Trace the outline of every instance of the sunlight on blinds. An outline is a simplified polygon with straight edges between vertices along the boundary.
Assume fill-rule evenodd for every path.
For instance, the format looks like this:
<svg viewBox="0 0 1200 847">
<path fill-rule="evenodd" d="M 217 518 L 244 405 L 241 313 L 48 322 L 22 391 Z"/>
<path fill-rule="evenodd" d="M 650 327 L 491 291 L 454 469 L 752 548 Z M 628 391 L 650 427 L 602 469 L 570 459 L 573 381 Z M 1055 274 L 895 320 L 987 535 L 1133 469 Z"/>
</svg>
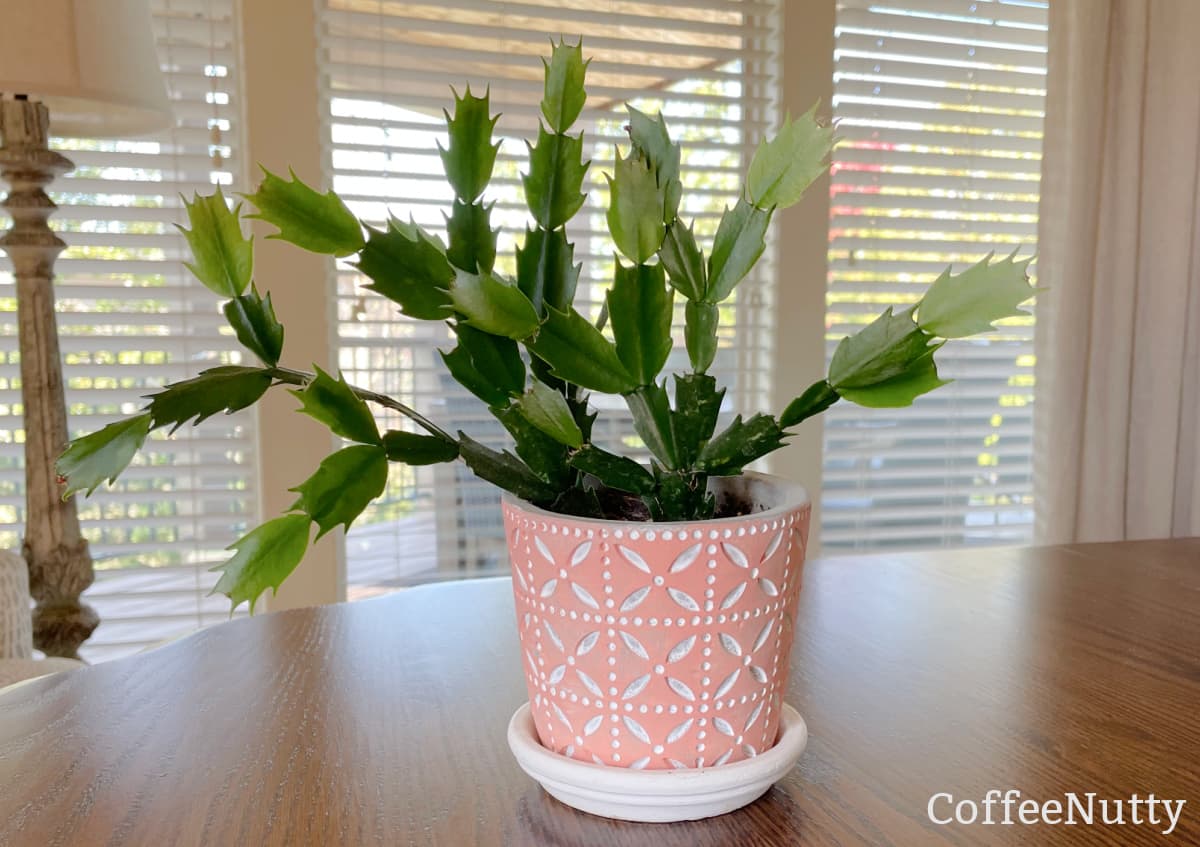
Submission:
<svg viewBox="0 0 1200 847">
<path fill-rule="evenodd" d="M 493 111 L 503 113 L 496 132 L 504 138 L 488 197 L 494 204 L 491 225 L 501 227 L 499 270 L 513 273 L 513 247 L 522 239 L 527 222 L 520 179 L 527 153 L 524 141 L 536 135 L 544 56 L 552 38 L 583 38 L 590 99 L 581 120 L 590 167 L 587 205 L 567 229 L 584 267 L 576 305 L 594 318 L 614 267 L 604 216 L 608 190 L 602 174 L 611 168 L 616 143 L 624 140 L 625 102 L 651 114 L 661 110 L 683 146 L 684 218 L 695 218 L 697 235 L 708 246 L 723 208 L 736 200 L 749 156 L 775 115 L 772 90 L 779 2 L 532 0 L 518 3 L 466 0 L 429 4 L 367 0 L 322 0 L 320 45 L 332 185 L 359 215 L 378 224 L 391 214 L 444 234 L 443 212 L 451 203 L 436 145 L 445 142 L 441 116 L 452 86 L 490 92 Z M 458 465 L 393 469 L 385 499 L 366 513 L 347 538 L 347 576 L 352 598 L 419 581 L 483 573 L 505 566 L 498 492 Z M 492 447 L 507 445 L 507 434 L 483 406 L 448 377 L 436 352 L 452 346 L 446 326 L 406 319 L 392 304 L 357 287 L 361 279 L 349 265 L 337 266 L 339 365 L 350 381 L 384 391 L 424 411 L 449 430 L 461 429 Z M 769 389 L 769 264 L 766 260 L 723 309 L 721 348 L 712 372 L 731 385 L 726 413 L 765 406 Z M 605 408 L 596 442 L 638 457 L 646 454 L 619 399 L 593 395 L 593 404 Z M 680 302 L 670 370 L 685 363 Z"/>
<path fill-rule="evenodd" d="M 57 262 L 58 319 L 72 435 L 91 432 L 142 406 L 146 395 L 165 382 L 182 380 L 210 366 L 237 361 L 236 342 L 224 327 L 218 301 L 184 269 L 185 242 L 172 223 L 186 220 L 179 195 L 233 182 L 238 166 L 237 90 L 232 0 L 153 0 L 154 29 L 176 119 L 174 130 L 128 142 L 54 138 L 52 144 L 75 162 L 77 170 L 54 184 L 51 194 L 60 207 L 51 222 L 70 246 Z M 206 597 L 216 578 L 206 569 L 228 557 L 222 550 L 256 520 L 252 417 L 244 413 L 214 418 L 199 427 L 184 427 L 169 440 L 157 433 L 113 489 L 101 489 L 80 504 L 80 514 L 97 571 L 95 583 L 84 597 L 98 610 L 102 623 L 82 652 L 91 661 L 113 658 L 229 617 L 226 597 Z M 6 260 L 0 279 L 0 458 L 0 545 L 20 549 L 24 499 L 21 408 L 13 280 Z"/>
<path fill-rule="evenodd" d="M 1046 63 L 1047 3 L 1032 0 L 838 0 L 835 51 L 834 113 L 842 140 L 833 161 L 826 350 L 890 304 L 911 304 L 948 263 L 960 269 L 992 251 L 1004 255 L 1019 247 L 1025 257 L 1035 252 Z M 942 376 L 956 381 L 905 410 L 868 410 L 841 402 L 826 414 L 822 542 L 827 552 L 1029 542 L 1032 530 L 1033 317 L 1004 320 L 1000 331 L 982 339 L 950 343 L 940 355 Z"/>
</svg>

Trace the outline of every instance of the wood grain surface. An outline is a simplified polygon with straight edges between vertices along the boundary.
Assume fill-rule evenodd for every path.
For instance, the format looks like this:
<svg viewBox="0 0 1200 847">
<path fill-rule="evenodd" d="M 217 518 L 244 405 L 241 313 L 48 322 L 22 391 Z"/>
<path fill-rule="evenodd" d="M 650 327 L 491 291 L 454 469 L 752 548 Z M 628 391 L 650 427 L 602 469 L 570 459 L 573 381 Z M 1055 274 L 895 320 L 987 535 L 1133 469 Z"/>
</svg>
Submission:
<svg viewBox="0 0 1200 847">
<path fill-rule="evenodd" d="M 807 717 L 812 740 L 799 766 L 756 804 L 727 816 L 688 824 L 640 825 L 593 818 L 556 803 L 519 770 L 505 745 L 506 721 L 525 698 L 508 585 L 503 579 L 420 588 L 361 603 L 279 613 L 219 626 L 150 653 L 25 685 L 0 696 L 0 843 L 8 847 L 214 845 L 680 845 L 839 845 L 1200 845 L 1200 539 L 1192 540 L 843 558 L 811 563 L 806 573 L 789 701 Z M 1011 789 L 1041 801 L 1094 791 L 1103 799 L 1148 795 L 1187 802 L 1174 834 L 1164 838 L 1161 826 L 935 825 L 926 816 L 930 796 L 941 791 L 979 801 L 989 789 Z"/>
</svg>

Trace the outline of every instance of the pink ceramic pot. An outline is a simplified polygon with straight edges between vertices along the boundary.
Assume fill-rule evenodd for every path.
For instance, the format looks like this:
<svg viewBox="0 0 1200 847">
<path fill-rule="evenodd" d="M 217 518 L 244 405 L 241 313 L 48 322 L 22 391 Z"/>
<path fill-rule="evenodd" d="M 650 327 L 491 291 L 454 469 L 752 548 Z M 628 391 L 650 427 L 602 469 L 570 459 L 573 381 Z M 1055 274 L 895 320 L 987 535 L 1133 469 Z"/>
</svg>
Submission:
<svg viewBox="0 0 1200 847">
<path fill-rule="evenodd" d="M 503 509 L 512 565 L 517 618 L 533 717 L 542 746 L 575 759 L 634 769 L 694 768 L 735 762 L 771 748 L 778 734 L 812 504 L 803 488 L 769 476 L 750 474 L 713 480 L 717 498 L 748 498 L 755 511 L 742 517 L 690 523 L 637 523 L 573 518 L 548 512 L 506 496 Z"/>
</svg>

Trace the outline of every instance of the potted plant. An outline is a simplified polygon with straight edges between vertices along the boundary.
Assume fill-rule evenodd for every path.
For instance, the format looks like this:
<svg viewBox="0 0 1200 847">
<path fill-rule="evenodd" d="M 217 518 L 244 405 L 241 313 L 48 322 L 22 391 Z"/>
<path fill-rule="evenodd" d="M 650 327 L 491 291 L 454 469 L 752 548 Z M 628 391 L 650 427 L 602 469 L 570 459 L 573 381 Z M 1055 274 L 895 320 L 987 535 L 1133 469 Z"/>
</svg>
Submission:
<svg viewBox="0 0 1200 847">
<path fill-rule="evenodd" d="M 903 406 L 941 385 L 934 357 L 945 340 L 988 331 L 1034 293 L 1026 277 L 1027 261 L 987 259 L 960 273 L 944 272 L 913 307 L 888 311 L 837 346 L 825 377 L 775 415 L 738 416 L 717 432 L 724 391 L 707 372 L 715 356 L 720 309 L 761 256 L 774 210 L 794 204 L 827 166 L 834 133 L 809 111 L 757 147 L 740 198 L 723 216 L 707 255 L 681 216 L 680 147 L 671 140 L 664 120 L 629 109 L 629 145 L 611 165 L 607 222 L 617 252 L 614 279 L 596 323 L 572 306 L 579 273 L 565 226 L 584 203 L 583 133 L 571 130 L 586 101 L 581 46 L 559 43 L 546 63 L 542 121 L 522 182 L 531 220 L 510 278 L 499 272 L 489 206 L 484 198 L 499 146 L 487 95 L 456 94 L 441 158 L 456 200 L 448 211 L 445 242 L 412 223 L 394 219 L 382 230 L 361 225 L 338 196 L 268 173 L 248 200 L 281 238 L 309 251 L 355 260 L 369 286 L 411 318 L 448 322 L 457 343 L 441 355 L 451 375 L 486 405 L 512 437 L 515 452 L 496 452 L 461 432 L 449 432 L 395 399 L 349 385 L 340 375 L 283 366 L 284 329 L 253 281 L 253 246 L 220 190 L 187 203 L 192 273 L 224 300 L 222 310 L 239 341 L 261 364 L 221 366 L 155 392 L 142 412 L 72 442 L 58 463 L 69 495 L 117 478 L 151 432 L 251 406 L 276 385 L 291 386 L 301 408 L 347 442 L 297 485 L 295 506 L 235 541 L 216 588 L 238 605 L 279 586 L 300 561 L 312 537 L 351 523 L 384 488 L 390 462 L 420 465 L 459 460 L 506 492 L 503 504 L 532 720 L 546 757 L 543 783 L 581 808 L 644 819 L 694 817 L 746 803 L 769 785 L 745 763 L 773 750 L 786 714 L 782 702 L 810 513 L 808 498 L 800 486 L 745 471 L 747 465 L 781 447 L 797 424 L 843 400 L 873 407 Z M 563 787 L 582 766 L 585 789 L 625 775 L 708 774 L 744 790 L 716 805 L 687 805 L 687 782 L 662 809 L 629 812 Z M 590 391 L 621 396 L 652 459 L 648 467 L 593 444 Z M 689 370 L 661 379 L 672 345 L 672 314 L 682 301 Z M 380 432 L 370 406 L 384 406 L 406 417 L 412 428 Z"/>
</svg>

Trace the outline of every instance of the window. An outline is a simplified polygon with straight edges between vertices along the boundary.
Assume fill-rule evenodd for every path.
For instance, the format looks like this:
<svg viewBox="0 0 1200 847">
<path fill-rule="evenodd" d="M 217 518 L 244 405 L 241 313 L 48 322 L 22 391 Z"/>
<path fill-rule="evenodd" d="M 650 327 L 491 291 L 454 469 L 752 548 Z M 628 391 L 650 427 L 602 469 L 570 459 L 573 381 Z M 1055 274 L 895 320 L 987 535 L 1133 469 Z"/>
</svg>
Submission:
<svg viewBox="0 0 1200 847">
<path fill-rule="evenodd" d="M 912 304 L 946 264 L 961 269 L 989 252 L 1030 254 L 1035 249 L 1046 60 L 1047 3 L 1034 0 L 908 1 L 838 0 L 833 108 L 843 140 L 833 162 L 827 315 L 827 350 L 890 304 Z M 942 376 L 956 381 L 905 410 L 870 410 L 839 403 L 826 416 L 822 533 L 824 550 L 837 551 L 1028 542 L 1032 531 L 1033 317 L 1003 321 L 1002 330 L 984 339 L 950 343 L 940 355 Z"/>
<path fill-rule="evenodd" d="M 589 103 L 580 122 L 591 161 L 587 202 L 570 231 L 583 270 L 577 303 L 581 311 L 597 315 L 601 292 L 612 277 L 612 248 L 603 217 L 608 192 L 603 177 L 624 134 L 624 102 L 651 113 L 662 110 L 684 149 L 685 215 L 695 217 L 697 234 L 711 239 L 723 208 L 737 199 L 748 157 L 775 116 L 772 80 L 779 2 L 595 2 L 591 0 L 453 0 L 436 4 L 323 0 L 320 13 L 320 58 L 332 185 L 366 221 L 381 224 L 389 213 L 441 233 L 450 199 L 436 145 L 444 136 L 441 117 L 453 84 L 481 92 L 489 80 L 493 111 L 503 113 L 497 132 L 504 136 L 489 197 L 495 203 L 492 224 L 501 228 L 500 252 L 508 263 L 526 222 L 520 178 L 526 152 L 523 140 L 536 133 L 543 65 L 551 38 L 583 36 L 585 54 L 593 58 L 588 73 Z M 421 468 L 394 467 L 384 500 L 367 511 L 346 539 L 350 597 L 413 582 L 485 572 L 505 565 L 498 492 L 456 464 Z M 483 406 L 448 377 L 436 352 L 453 346 L 445 326 L 403 318 L 388 301 L 360 290 L 354 267 L 340 263 L 336 269 L 339 364 L 349 380 L 396 396 L 421 409 L 451 431 L 461 429 L 493 447 L 507 443 L 507 434 Z M 765 407 L 769 388 L 769 263 L 764 261 L 722 314 L 723 341 L 713 372 L 731 384 L 728 412 Z M 632 455 L 645 454 L 619 399 L 592 395 L 605 412 L 597 427 L 597 441 Z M 670 369 L 685 361 L 680 324 Z"/>
<path fill-rule="evenodd" d="M 70 245 L 57 262 L 58 317 L 72 435 L 90 432 L 143 406 L 143 396 L 167 381 L 181 380 L 214 365 L 237 361 L 237 344 L 224 327 L 218 301 L 184 269 L 185 243 L 172 224 L 186 219 L 179 196 L 233 182 L 238 170 L 237 85 L 233 0 L 154 0 L 154 27 L 178 126 L 160 135 L 131 141 L 56 139 L 51 143 L 75 162 L 75 172 L 54 184 L 52 194 L 60 208 L 52 222 Z M 91 661 L 113 658 L 205 625 L 229 619 L 227 598 L 207 596 L 216 578 L 207 569 L 228 557 L 223 549 L 256 521 L 252 417 L 242 414 L 214 418 L 197 428 L 185 427 L 168 440 L 157 434 L 113 489 L 101 489 L 79 506 L 96 569 L 95 584 L 85 595 L 103 621 L 82 652 Z M 0 544 L 9 549 L 20 548 L 24 505 L 21 410 L 14 282 L 6 264 L 0 280 L 0 494 Z"/>
</svg>

